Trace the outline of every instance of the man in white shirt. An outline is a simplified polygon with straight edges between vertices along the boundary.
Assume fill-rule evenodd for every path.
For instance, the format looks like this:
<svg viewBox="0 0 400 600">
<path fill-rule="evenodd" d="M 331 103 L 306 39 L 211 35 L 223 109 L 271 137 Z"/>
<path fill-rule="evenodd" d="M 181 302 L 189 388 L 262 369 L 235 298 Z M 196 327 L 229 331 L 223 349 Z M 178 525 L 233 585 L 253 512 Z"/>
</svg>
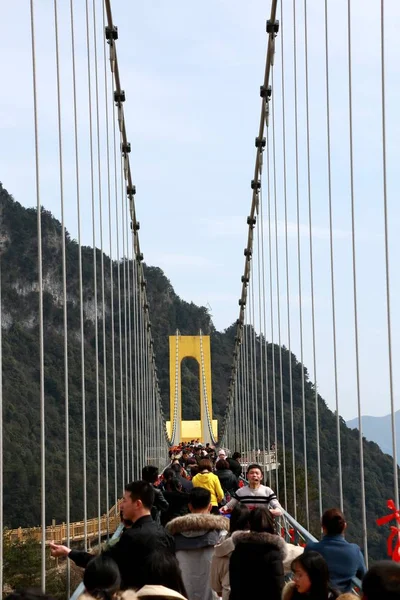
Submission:
<svg viewBox="0 0 400 600">
<path fill-rule="evenodd" d="M 241 503 L 246 505 L 250 510 L 262 506 L 266 506 L 271 512 L 273 516 L 280 516 L 282 513 L 282 508 L 274 491 L 270 488 L 261 484 L 263 477 L 262 468 L 257 464 L 249 464 L 247 471 L 247 477 L 249 484 L 237 490 L 234 497 L 220 511 L 225 512 L 232 510 L 236 504 Z"/>
</svg>

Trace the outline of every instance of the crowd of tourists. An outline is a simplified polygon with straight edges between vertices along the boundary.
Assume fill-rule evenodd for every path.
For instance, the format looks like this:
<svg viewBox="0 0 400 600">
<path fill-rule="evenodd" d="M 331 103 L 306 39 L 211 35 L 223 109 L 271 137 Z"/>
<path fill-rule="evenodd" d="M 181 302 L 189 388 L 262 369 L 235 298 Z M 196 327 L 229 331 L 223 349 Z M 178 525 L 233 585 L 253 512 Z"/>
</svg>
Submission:
<svg viewBox="0 0 400 600">
<path fill-rule="evenodd" d="M 192 444 L 176 447 L 171 453 L 171 464 L 159 475 L 157 468 L 150 465 L 144 467 L 141 480 L 127 484 L 120 507 L 123 526 L 121 535 L 96 556 L 86 552 L 51 543 L 51 556 L 66 557 L 85 569 L 83 579 L 86 600 L 96 599 L 100 600 L 145 598 L 149 600 L 177 599 L 184 600 L 247 600 L 258 598 L 268 600 L 354 600 L 357 594 L 367 600 L 400 600 L 400 564 L 388 561 L 377 562 L 367 571 L 360 547 L 345 540 L 346 521 L 343 513 L 334 507 L 323 514 L 321 526 L 323 533 L 321 541 L 309 543 L 304 547 L 285 541 L 279 519 L 283 510 L 273 490 L 263 483 L 263 468 L 257 464 L 248 464 L 242 480 L 241 454 L 235 452 L 230 458 L 222 448 L 217 452 L 209 445 Z M 13 594 L 11 600 L 36 600 L 30 590 Z M 362 580 L 361 590 L 354 589 L 354 576 Z"/>
</svg>

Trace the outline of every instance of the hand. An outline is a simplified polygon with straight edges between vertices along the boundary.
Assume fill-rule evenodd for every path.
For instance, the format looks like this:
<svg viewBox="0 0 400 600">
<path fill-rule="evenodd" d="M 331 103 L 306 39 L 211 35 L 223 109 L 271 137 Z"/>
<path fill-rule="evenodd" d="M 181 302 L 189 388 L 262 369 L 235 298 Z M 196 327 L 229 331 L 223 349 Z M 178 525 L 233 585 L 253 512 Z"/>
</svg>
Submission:
<svg viewBox="0 0 400 600">
<path fill-rule="evenodd" d="M 281 516 L 282 513 L 280 509 L 278 508 L 273 508 L 271 509 L 270 510 L 271 514 L 276 517 L 279 516 Z"/>
<path fill-rule="evenodd" d="M 56 558 L 61 557 L 68 556 L 71 551 L 67 546 L 55 544 L 54 541 L 49 543 L 50 550 L 51 554 L 52 557 Z"/>
</svg>

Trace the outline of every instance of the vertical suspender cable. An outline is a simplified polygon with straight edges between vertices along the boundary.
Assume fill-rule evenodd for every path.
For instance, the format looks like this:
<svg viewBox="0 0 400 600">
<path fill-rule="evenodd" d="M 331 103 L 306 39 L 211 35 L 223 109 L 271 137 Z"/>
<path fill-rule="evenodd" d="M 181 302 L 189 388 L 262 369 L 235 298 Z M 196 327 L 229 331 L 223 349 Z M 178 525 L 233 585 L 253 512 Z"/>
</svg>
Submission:
<svg viewBox="0 0 400 600">
<path fill-rule="evenodd" d="M 96 106 L 97 149 L 98 185 L 99 218 L 100 236 L 101 272 L 102 323 L 103 353 L 104 419 L 105 453 L 105 491 L 106 503 L 107 525 L 107 535 L 109 535 L 109 480 L 108 457 L 108 406 L 107 383 L 107 359 L 106 336 L 105 286 L 104 267 L 103 234 L 103 203 L 101 171 L 101 154 L 100 131 L 99 96 L 98 69 L 97 35 L 96 12 L 96 0 L 93 0 L 93 14 L 94 48 L 95 88 Z M 98 467 L 98 491 L 101 492 L 101 480 L 100 476 L 101 458 Z M 98 455 L 100 459 L 100 399 L 99 402 L 99 446 Z M 99 502 L 100 516 L 101 518 L 101 502 Z"/>
<path fill-rule="evenodd" d="M 89 125 L 90 151 L 91 193 L 92 217 L 93 260 L 94 299 L 95 327 L 95 368 L 96 390 L 96 427 L 97 449 L 97 491 L 98 495 L 97 502 L 98 534 L 98 543 L 101 544 L 101 496 L 100 473 L 100 410 L 99 387 L 99 372 L 98 349 L 98 318 L 97 295 L 97 261 L 96 238 L 95 203 L 94 176 L 93 136 L 92 112 L 91 71 L 90 42 L 89 7 L 88 0 L 86 0 L 86 33 L 87 53 L 88 75 Z"/>
<path fill-rule="evenodd" d="M 116 399 L 116 384 L 115 361 L 115 333 L 114 310 L 114 289 L 113 256 L 112 221 L 111 200 L 110 148 L 109 129 L 109 114 L 108 93 L 107 75 L 106 52 L 106 42 L 104 38 L 103 47 L 104 45 L 104 66 L 105 88 L 106 129 L 107 165 L 107 180 L 108 202 L 108 222 L 110 265 L 110 301 L 111 323 L 111 341 L 112 363 L 112 384 L 113 428 L 113 447 L 114 469 L 114 499 L 115 513 L 117 516 L 118 488 L 117 455 L 117 422 Z M 116 164 L 114 160 L 114 176 L 115 194 L 117 194 Z M 114 140 L 115 138 L 115 114 L 113 105 L 111 105 L 114 118 L 113 122 L 114 132 Z M 103 4 L 103 31 L 105 27 L 105 9 Z M 114 145 L 114 158 L 116 158 L 115 149 L 115 142 Z"/>
<path fill-rule="evenodd" d="M 285 227 L 285 261 L 286 283 L 287 307 L 288 348 L 289 393 L 290 397 L 291 429 L 292 474 L 293 500 L 293 516 L 297 521 L 297 501 L 296 478 L 295 442 L 294 421 L 293 383 L 292 364 L 291 341 L 290 295 L 289 268 L 288 235 L 288 217 L 287 194 L 287 168 L 286 137 L 286 120 L 285 97 L 284 54 L 284 27 L 283 2 L 281 2 L 281 24 L 280 28 L 281 38 L 281 59 L 282 63 L 281 78 L 282 106 L 282 114 L 283 172 Z"/>
<path fill-rule="evenodd" d="M 352 98 L 352 74 L 351 45 L 351 5 L 350 0 L 348 0 L 347 22 L 348 36 L 348 55 L 349 119 L 349 141 L 350 163 L 350 183 L 351 205 L 352 239 L 352 260 L 353 282 L 354 319 L 355 341 L 356 378 L 358 413 L 359 435 L 360 471 L 361 505 L 364 554 L 367 566 L 368 564 L 368 553 L 367 534 L 366 511 L 365 484 L 363 447 L 361 393 L 360 386 L 359 359 L 358 309 L 357 306 L 357 290 L 356 257 L 355 222 L 354 181 L 353 154 L 353 121 Z"/>
<path fill-rule="evenodd" d="M 295 115 L 295 180 L 296 196 L 297 218 L 297 254 L 299 305 L 300 348 L 301 378 L 302 400 L 303 422 L 303 438 L 305 482 L 305 498 L 306 520 L 307 529 L 309 530 L 309 508 L 308 477 L 307 444 L 306 419 L 305 384 L 303 342 L 303 320 L 302 297 L 301 251 L 300 228 L 300 202 L 299 179 L 299 155 L 298 132 L 298 114 L 297 91 L 297 46 L 296 23 L 296 13 L 295 4 L 296 0 L 293 0 L 293 30 L 294 74 L 294 93 Z"/>
<path fill-rule="evenodd" d="M 46 499 L 45 480 L 45 408 L 44 385 L 44 333 L 43 310 L 43 289 L 42 266 L 42 242 L 41 219 L 40 188 L 39 157 L 38 120 L 37 92 L 36 81 L 36 64 L 35 31 L 34 4 L 33 0 L 30 0 L 31 36 L 32 69 L 33 81 L 34 125 L 35 147 L 35 176 L 37 208 L 38 261 L 39 314 L 39 334 L 40 356 L 40 424 L 41 428 L 40 441 L 41 469 L 41 474 L 40 478 L 41 484 L 41 585 L 43 593 L 45 592 L 46 576 L 46 510 L 45 503 Z"/>
<path fill-rule="evenodd" d="M 117 148 L 115 114 L 115 109 L 113 115 L 114 156 L 115 172 L 115 195 L 116 231 L 117 272 L 118 302 L 118 326 L 119 348 L 119 366 L 120 388 L 120 409 L 121 431 L 121 476 L 122 492 L 125 487 L 125 455 L 124 432 L 124 402 L 123 379 L 123 358 L 122 325 L 121 281 L 121 272 L 123 261 L 120 256 L 119 235 L 119 195 L 120 185 L 118 180 L 120 176 L 120 169 L 116 166 L 118 165 L 117 156 Z"/>
<path fill-rule="evenodd" d="M 4 552 L 3 543 L 3 533 L 4 529 L 3 512 L 3 485 L 4 481 L 3 476 L 3 463 L 4 459 L 3 452 L 3 382 L 2 371 L 3 367 L 2 354 L 2 299 L 1 268 L 1 254 L 0 256 L 0 532 L 2 533 L 0 536 L 0 595 L 2 598 L 3 586 L 3 564 L 4 566 L 3 557 Z"/>
<path fill-rule="evenodd" d="M 263 318 L 265 337 L 265 377 L 266 399 L 266 408 L 267 418 L 266 422 L 267 434 L 267 449 L 269 453 L 271 449 L 270 428 L 269 389 L 268 356 L 267 324 L 266 305 L 267 298 L 266 297 L 265 272 L 264 234 L 264 226 L 263 199 L 261 195 L 260 202 L 260 215 L 262 224 L 261 235 L 262 264 L 264 299 L 263 306 Z M 267 204 L 268 208 L 267 212 L 268 216 L 268 223 L 269 231 L 268 238 L 270 241 L 270 182 L 270 157 L 269 134 L 269 127 L 267 127 L 266 145 L 267 155 Z M 271 462 L 269 458 L 268 468 L 269 478 L 270 480 Z M 269 259 L 269 272 L 271 277 L 271 259 Z M 270 301 L 270 309 L 272 314 L 272 309 L 271 298 Z M 269 242 L 269 244 L 269 258 L 271 247 Z"/>
<path fill-rule="evenodd" d="M 274 188 L 274 200 L 275 234 L 275 253 L 276 275 L 277 297 L 277 319 L 278 337 L 279 359 L 280 400 L 281 410 L 281 424 L 282 430 L 281 434 L 282 444 L 283 481 L 284 495 L 284 506 L 287 510 L 287 492 L 286 469 L 285 425 L 284 412 L 283 383 L 282 356 L 281 332 L 280 290 L 279 265 L 278 221 L 277 191 L 276 170 L 275 130 L 275 116 L 274 101 L 272 104 L 274 126 L 273 135 L 273 166 Z M 274 81 L 274 74 L 272 71 L 272 84 Z M 275 441 L 276 447 L 277 449 L 278 447 L 277 441 Z"/>
<path fill-rule="evenodd" d="M 274 441 L 276 456 L 278 449 L 276 439 L 276 396 L 275 373 L 275 359 L 274 336 L 273 298 L 272 260 L 272 246 L 271 223 L 271 193 L 270 186 L 269 184 L 268 197 L 268 205 L 267 209 L 268 217 L 268 244 L 269 266 L 270 308 L 271 344 L 271 355 L 272 377 L 272 398 L 274 418 Z M 275 480 L 275 489 L 278 496 L 279 494 L 278 469 L 278 460 L 276 461 Z M 267 150 L 267 159 L 268 165 L 270 160 L 269 141 L 269 131 L 268 129 Z M 268 412 L 268 424 L 267 435 L 270 436 L 270 429 L 269 410 Z M 270 183 L 270 166 L 268 166 L 268 178 Z M 274 138 L 274 121 L 272 137 Z M 268 402 L 268 394 L 267 396 L 267 404 Z M 271 448 L 272 444 L 269 447 Z"/>
<path fill-rule="evenodd" d="M 74 19 L 73 0 L 70 0 L 71 41 L 72 57 L 73 89 L 74 138 L 75 154 L 75 166 L 76 188 L 78 240 L 78 259 L 79 281 L 80 330 L 81 356 L 81 384 L 82 406 L 82 452 L 83 474 L 83 511 L 84 533 L 84 549 L 87 550 L 87 458 L 86 429 L 86 401 L 85 378 L 85 359 L 84 336 L 83 284 L 82 261 L 81 227 L 80 206 L 80 180 L 79 157 L 77 110 L 76 75 L 75 48 Z"/>
<path fill-rule="evenodd" d="M 264 393 L 264 363 L 265 321 L 263 324 L 262 315 L 262 308 L 263 306 L 265 311 L 265 291 L 264 282 L 261 276 L 261 269 L 264 270 L 263 257 L 261 253 L 261 241 L 262 231 L 264 226 L 262 218 L 261 203 L 262 205 L 262 185 L 259 194 L 260 217 L 257 224 L 258 233 L 257 234 L 257 272 L 259 295 L 258 315 L 260 328 L 259 337 L 260 370 L 261 396 L 261 432 L 263 458 L 265 455 L 266 448 L 265 443 L 265 416 Z M 265 460 L 263 459 L 263 469 L 265 472 Z M 262 273 L 263 279 L 264 277 L 264 273 Z"/>
<path fill-rule="evenodd" d="M 278 247 L 277 234 L 277 222 L 276 183 L 276 155 L 275 132 L 276 121 L 275 120 L 275 104 L 273 100 L 272 105 L 272 120 L 273 124 L 272 133 L 272 150 L 273 178 L 274 200 L 275 233 L 276 273 L 277 274 L 276 285 L 277 305 L 278 331 L 279 331 L 280 314 L 279 283 Z M 278 454 L 279 448 L 277 430 L 277 412 L 276 389 L 275 355 L 275 346 L 273 336 L 273 322 L 272 311 L 271 314 L 272 356 L 273 382 L 273 400 L 274 422 L 275 449 L 277 457 L 276 468 L 276 492 L 279 497 L 279 477 Z M 274 73 L 272 69 L 272 86 L 274 86 Z M 271 264 L 271 294 L 272 292 L 272 262 Z M 270 231 L 270 241 L 271 239 L 271 229 Z M 272 251 L 271 253 L 271 262 L 272 260 Z M 271 299 L 271 306 L 272 304 L 272 297 Z"/>
<path fill-rule="evenodd" d="M 128 205 L 126 201 L 125 205 L 126 217 L 126 237 L 127 259 L 127 279 L 128 301 L 127 303 L 128 307 L 128 337 L 129 359 L 128 363 L 129 375 L 129 417 L 127 424 L 129 423 L 130 440 L 130 458 L 131 468 L 129 473 L 128 480 L 134 480 L 134 465 L 133 442 L 133 397 L 132 374 L 132 338 L 131 315 L 131 291 L 130 278 L 131 280 L 130 271 L 130 250 L 132 246 L 130 242 L 130 233 Z"/>
<path fill-rule="evenodd" d="M 69 548 L 70 542 L 70 463 L 69 440 L 69 398 L 68 375 L 68 329 L 67 306 L 67 289 L 66 266 L 66 239 L 64 215 L 64 189 L 63 166 L 62 130 L 61 121 L 61 99 L 60 76 L 59 51 L 58 20 L 58 13 L 57 0 L 54 0 L 55 49 L 56 53 L 57 106 L 58 130 L 59 162 L 59 173 L 61 216 L 62 265 L 63 295 L 63 324 L 64 346 L 64 382 L 65 404 L 65 458 L 66 506 L 66 543 Z M 67 560 L 67 596 L 70 597 L 70 564 Z"/>
<path fill-rule="evenodd" d="M 252 266 L 252 262 L 250 262 L 249 274 L 250 278 L 249 286 L 250 296 L 248 303 L 249 325 L 248 338 L 250 350 L 250 370 L 249 374 L 250 380 L 251 410 L 251 420 L 253 432 L 252 437 L 252 444 L 253 452 L 252 461 L 256 461 L 256 436 L 257 438 L 256 429 L 256 380 L 254 368 L 254 363 L 255 359 L 253 345 L 254 323 L 254 302 L 252 302 L 252 298 L 254 298 L 253 291 L 253 283 L 251 274 Z"/>
<path fill-rule="evenodd" d="M 318 477 L 318 492 L 320 520 L 322 517 L 322 492 L 321 469 L 320 447 L 319 426 L 319 415 L 318 396 L 316 350 L 315 321 L 314 275 L 313 258 L 312 225 L 311 165 L 310 160 L 310 127 L 309 104 L 309 89 L 308 66 L 308 40 L 307 17 L 307 0 L 304 0 L 304 16 L 305 38 L 305 79 L 306 101 L 306 113 L 307 167 L 308 205 L 309 227 L 309 247 L 310 269 L 311 297 L 312 319 L 312 346 L 313 358 L 314 380 L 315 408 L 316 428 L 317 473 Z"/>
<path fill-rule="evenodd" d="M 128 300 L 127 277 L 127 262 L 128 262 L 125 237 L 126 231 L 126 204 L 124 178 L 123 173 L 121 173 L 121 212 L 122 234 L 123 256 L 123 277 L 124 299 L 124 349 L 125 377 L 124 375 L 125 383 L 125 417 L 126 439 L 126 479 L 129 483 L 130 477 L 130 466 L 129 443 L 129 386 L 128 363 Z"/>
<path fill-rule="evenodd" d="M 386 300 L 387 324 L 388 346 L 389 379 L 390 393 L 391 417 L 392 441 L 393 464 L 394 474 L 394 500 L 396 504 L 396 508 L 399 508 L 399 495 L 398 474 L 397 455 L 396 432 L 394 397 L 393 370 L 392 359 L 392 338 L 391 315 L 390 288 L 389 249 L 388 214 L 387 197 L 387 176 L 386 153 L 386 117 L 385 94 L 385 62 L 384 21 L 385 17 L 383 0 L 381 0 L 381 91 L 382 117 L 382 158 L 383 180 L 384 221 L 385 249 Z"/>
<path fill-rule="evenodd" d="M 255 421 L 254 425 L 255 429 L 255 437 L 254 442 L 256 451 L 258 454 L 259 446 L 259 430 L 258 407 L 258 395 L 257 372 L 257 348 L 256 341 L 257 337 L 256 328 L 256 315 L 254 297 L 254 292 L 255 280 L 253 276 L 253 258 L 250 267 L 251 289 L 250 302 L 253 320 L 252 327 L 252 345 L 253 363 L 254 395 L 253 400 L 255 417 Z M 256 462 L 258 462 L 256 457 L 255 456 Z"/>
<path fill-rule="evenodd" d="M 331 147 L 330 124 L 330 102 L 329 79 L 329 47 L 328 24 L 328 0 L 325 0 L 325 71 L 326 93 L 326 115 L 327 137 L 328 177 L 329 227 L 330 251 L 331 300 L 332 308 L 333 359 L 334 359 L 334 381 L 335 403 L 338 457 L 339 498 L 340 508 L 343 512 L 343 492 L 342 473 L 341 450 L 340 418 L 339 411 L 338 379 L 337 362 L 336 322 L 335 288 L 334 269 L 333 227 L 332 202 L 332 186 L 331 163 Z"/>
<path fill-rule="evenodd" d="M 108 405 L 107 382 L 107 353 L 106 330 L 106 307 L 105 290 L 104 267 L 103 228 L 103 200 L 101 175 L 100 140 L 100 119 L 99 96 L 99 79 L 98 66 L 97 43 L 96 10 L 96 0 L 93 0 L 93 19 L 94 41 L 94 59 L 96 98 L 96 114 L 97 136 L 97 163 L 99 187 L 99 223 L 100 227 L 101 281 L 102 324 L 103 344 L 103 384 L 104 388 L 103 392 L 104 396 L 104 451 L 105 473 L 105 487 L 107 526 L 107 537 L 110 532 L 109 511 L 110 513 L 110 486 L 108 468 Z M 106 60 L 105 54 L 104 43 L 103 41 L 104 61 Z M 107 104 L 104 109 L 107 116 Z M 104 9 L 102 13 L 104 20 Z M 107 81 L 105 77 L 105 85 Z"/>
<path fill-rule="evenodd" d="M 137 312 L 138 308 L 137 303 L 137 265 L 134 247 L 135 249 L 134 238 L 135 232 L 132 233 L 132 263 L 133 267 L 132 280 L 132 286 L 133 290 L 132 294 L 133 300 L 133 345 L 134 367 L 134 376 L 135 386 L 134 393 L 135 415 L 135 443 L 136 479 L 140 479 L 139 466 L 139 452 L 140 442 L 139 437 L 140 433 L 138 407 L 138 359 L 137 336 Z"/>
</svg>

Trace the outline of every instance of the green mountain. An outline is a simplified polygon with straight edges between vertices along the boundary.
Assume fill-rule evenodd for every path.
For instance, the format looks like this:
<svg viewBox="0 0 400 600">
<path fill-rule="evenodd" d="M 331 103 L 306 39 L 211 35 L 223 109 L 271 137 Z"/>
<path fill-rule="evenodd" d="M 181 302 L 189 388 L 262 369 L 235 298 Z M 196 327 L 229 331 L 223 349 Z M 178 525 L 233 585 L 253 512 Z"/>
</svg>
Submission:
<svg viewBox="0 0 400 600">
<path fill-rule="evenodd" d="M 393 456 L 392 437 L 392 431 L 391 414 L 380 417 L 370 416 L 362 416 L 362 430 L 365 438 L 378 444 L 382 451 L 392 456 Z M 396 441 L 397 453 L 397 463 L 400 463 L 400 410 L 395 412 Z M 358 417 L 346 422 L 347 426 L 352 429 L 354 428 L 358 429 Z"/>
<path fill-rule="evenodd" d="M 2 297 L 4 439 L 4 523 L 10 527 L 34 525 L 40 523 L 40 471 L 39 368 L 36 211 L 24 208 L 10 196 L 0 183 L 0 230 Z M 42 210 L 45 341 L 46 460 L 46 505 L 48 520 L 65 521 L 65 441 L 61 240 L 61 225 L 48 211 Z M 213 401 L 214 414 L 221 420 L 225 409 L 235 331 L 234 325 L 222 332 L 216 331 L 207 309 L 184 301 L 178 297 L 163 272 L 158 267 L 146 267 L 145 271 L 160 385 L 165 412 L 169 414 L 169 386 L 168 337 L 178 329 L 183 335 L 197 333 L 200 328 L 211 337 Z M 287 469 L 286 491 L 289 511 L 293 513 L 293 484 L 290 425 L 289 359 L 293 372 L 294 419 L 298 519 L 305 524 L 305 481 L 301 394 L 301 376 L 303 367 L 305 376 L 308 481 L 311 528 L 318 534 L 317 467 L 314 390 L 304 367 L 283 346 L 282 353 L 283 416 L 285 423 L 285 456 L 280 451 L 280 464 L 286 459 Z M 78 244 L 66 234 L 68 296 L 68 333 L 71 500 L 71 518 L 81 520 L 83 511 L 82 476 L 82 427 L 79 296 L 78 273 Z M 97 481 L 95 353 L 93 310 L 93 249 L 85 246 L 82 250 L 83 263 L 85 332 L 85 376 L 87 434 L 88 517 L 95 516 L 97 508 Z M 365 472 L 370 556 L 381 559 L 385 553 L 385 533 L 375 526 L 375 519 L 385 513 L 386 500 L 392 496 L 392 462 L 375 443 L 364 441 Z M 346 515 L 349 523 L 349 539 L 361 543 L 361 521 L 358 440 L 357 433 L 341 421 L 343 478 Z M 319 396 L 322 491 L 324 508 L 339 505 L 335 416 Z M 198 417 L 198 366 L 187 358 L 182 365 L 182 388 L 185 419 Z M 275 356 L 275 389 L 277 400 L 277 425 L 278 447 L 282 438 L 280 399 L 280 355 L 278 346 L 267 343 L 269 395 L 272 399 L 272 351 Z M 106 327 L 105 351 L 111 357 L 111 291 L 108 283 L 105 297 Z M 114 309 L 118 308 L 116 283 L 119 264 L 104 257 L 106 281 L 110 282 L 111 267 L 114 275 Z M 99 364 L 100 398 L 103 398 L 104 347 L 101 321 L 99 327 Z M 101 469 L 102 479 L 101 509 L 105 509 L 105 472 L 104 433 L 102 433 Z M 112 376 L 109 357 L 106 377 L 108 398 L 112 399 Z M 258 368 L 257 401 L 261 440 L 260 372 Z M 118 315 L 115 311 L 116 361 L 119 365 Z M 113 448 L 111 409 L 108 405 L 109 449 Z M 285 484 L 281 468 L 278 483 L 280 500 L 284 498 Z M 96 254 L 99 291 L 101 254 L 97 249 Z M 114 474 L 110 456 L 110 489 L 113 490 Z M 104 432 L 104 409 L 101 404 L 100 425 Z M 119 369 L 116 369 L 116 390 L 120 390 Z M 257 352 L 265 340 L 257 336 L 256 343 Z M 254 331 L 249 327 L 248 336 L 255 336 Z M 121 440 L 117 430 L 117 449 Z M 271 432 L 274 421 L 270 412 Z"/>
</svg>

